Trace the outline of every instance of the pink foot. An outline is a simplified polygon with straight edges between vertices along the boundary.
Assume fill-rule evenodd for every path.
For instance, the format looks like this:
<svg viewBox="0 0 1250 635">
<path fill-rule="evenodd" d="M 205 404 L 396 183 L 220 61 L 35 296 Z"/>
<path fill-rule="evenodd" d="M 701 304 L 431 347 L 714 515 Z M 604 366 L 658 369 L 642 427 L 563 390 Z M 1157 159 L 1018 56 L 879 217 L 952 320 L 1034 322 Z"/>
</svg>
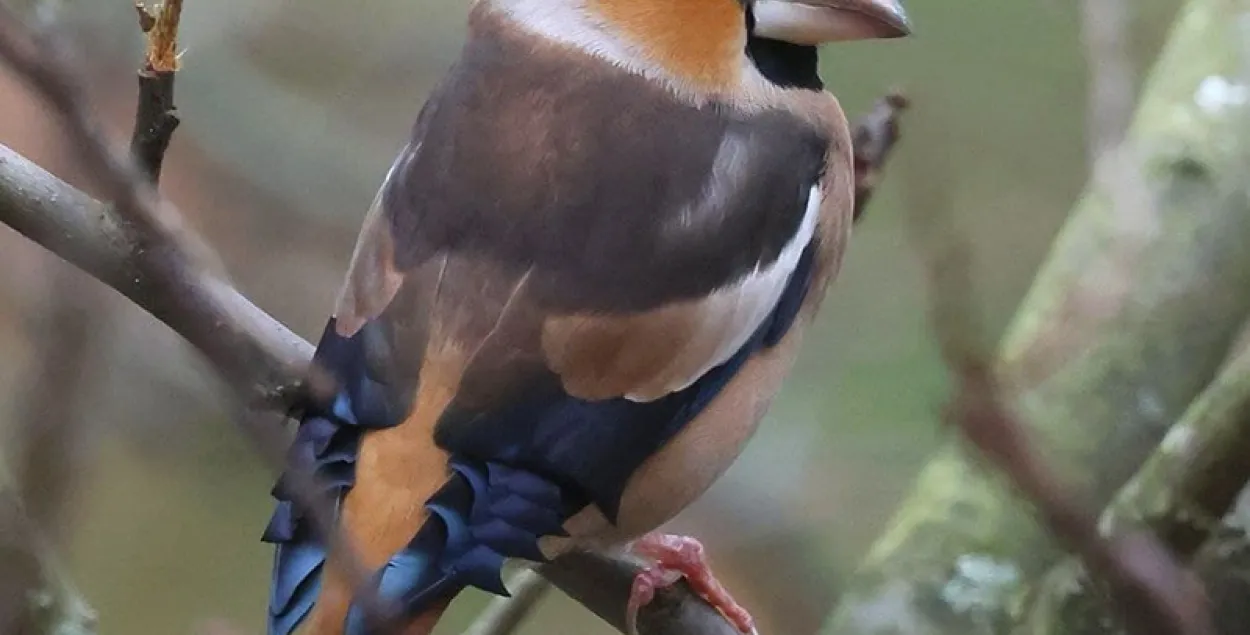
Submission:
<svg viewBox="0 0 1250 635">
<path fill-rule="evenodd" d="M 635 622 L 638 610 L 652 601 L 656 590 L 670 586 L 683 577 L 694 591 L 722 613 L 730 623 L 743 633 L 755 633 L 753 617 L 739 605 L 713 575 L 706 560 L 703 546 L 694 538 L 653 532 L 642 537 L 632 545 L 632 551 L 640 556 L 653 560 L 655 564 L 637 575 L 634 581 L 627 610 L 627 626 L 630 632 L 636 634 Z"/>
</svg>

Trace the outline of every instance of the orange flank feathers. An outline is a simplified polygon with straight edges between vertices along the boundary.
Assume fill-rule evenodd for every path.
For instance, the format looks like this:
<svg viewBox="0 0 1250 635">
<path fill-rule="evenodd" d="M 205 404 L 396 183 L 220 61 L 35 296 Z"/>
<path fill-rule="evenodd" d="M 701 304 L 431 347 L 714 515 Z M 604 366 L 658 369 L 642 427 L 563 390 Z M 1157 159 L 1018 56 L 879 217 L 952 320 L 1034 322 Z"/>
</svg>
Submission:
<svg viewBox="0 0 1250 635">
<path fill-rule="evenodd" d="M 446 453 L 433 444 L 433 429 L 439 417 L 454 395 L 463 369 L 462 355 L 453 351 L 431 351 L 422 369 L 420 387 L 409 416 L 396 427 L 368 432 L 361 441 L 355 484 L 343 501 L 341 524 L 345 536 L 365 567 L 374 570 L 384 565 L 388 559 L 407 545 L 428 516 L 423 504 L 448 480 Z M 352 589 L 331 561 L 318 601 L 304 628 L 297 631 L 300 635 L 341 635 L 352 598 Z M 403 631 L 404 635 L 425 635 L 431 631 L 446 604 L 442 603 L 435 609 L 415 620 Z"/>
<path fill-rule="evenodd" d="M 619 28 L 623 36 L 637 45 L 657 64 L 676 77 L 702 88 L 712 90 L 727 89 L 735 85 L 742 65 L 740 60 L 746 39 L 744 11 L 738 0 L 588 0 L 590 6 Z"/>
</svg>

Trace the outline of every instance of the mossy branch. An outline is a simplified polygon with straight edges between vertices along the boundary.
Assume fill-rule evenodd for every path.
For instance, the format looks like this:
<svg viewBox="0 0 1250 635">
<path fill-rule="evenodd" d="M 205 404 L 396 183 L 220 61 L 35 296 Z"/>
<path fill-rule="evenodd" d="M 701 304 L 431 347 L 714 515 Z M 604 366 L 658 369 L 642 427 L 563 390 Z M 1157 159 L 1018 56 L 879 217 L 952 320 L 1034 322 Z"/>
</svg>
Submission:
<svg viewBox="0 0 1250 635">
<path fill-rule="evenodd" d="M 1122 490 L 1103 515 L 1100 528 L 1106 535 L 1148 530 L 1161 537 L 1179 557 L 1192 560 L 1207 543 L 1225 529 L 1224 521 L 1250 479 L 1250 380 L 1250 348 L 1238 354 L 1169 431 L 1145 465 Z M 1117 620 L 1106 612 L 1105 589 L 1091 582 L 1079 562 L 1067 559 L 1055 566 L 1044 578 L 1020 635 L 1058 633 L 1069 635 L 1108 635 Z M 1218 558 L 1206 560 L 1199 569 L 1206 579 L 1219 579 L 1217 572 L 1227 564 Z"/>
<path fill-rule="evenodd" d="M 1088 189 L 1070 216 L 999 350 L 1001 374 L 1018 396 L 1017 410 L 1060 473 L 1101 507 L 1128 480 L 1217 372 L 1250 309 L 1250 250 L 1245 249 L 1245 236 L 1250 235 L 1250 199 L 1246 175 L 1250 170 L 1250 102 L 1228 98 L 1229 88 L 1241 85 L 1243 35 L 1236 27 L 1250 11 L 1249 0 L 1189 0 L 1151 74 L 1124 145 L 1105 160 L 1114 162 Z M 865 635 L 905 633 L 1002 633 L 1015 623 L 1038 578 L 1064 555 L 1025 504 L 952 441 L 922 471 L 916 485 L 862 565 L 823 631 L 826 635 Z"/>
</svg>

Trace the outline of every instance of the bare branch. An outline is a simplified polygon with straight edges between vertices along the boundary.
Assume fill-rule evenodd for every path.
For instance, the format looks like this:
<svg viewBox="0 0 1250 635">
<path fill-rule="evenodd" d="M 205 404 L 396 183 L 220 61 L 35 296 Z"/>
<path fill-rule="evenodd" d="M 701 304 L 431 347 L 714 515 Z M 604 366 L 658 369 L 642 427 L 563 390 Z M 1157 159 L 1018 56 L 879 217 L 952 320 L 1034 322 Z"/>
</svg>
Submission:
<svg viewBox="0 0 1250 635">
<path fill-rule="evenodd" d="M 857 122 L 853 130 L 854 172 L 855 176 L 855 198 L 853 218 L 857 223 L 861 218 L 876 188 L 879 176 L 900 137 L 899 122 L 902 114 L 910 105 L 909 100 L 901 92 L 895 91 L 878 100 L 871 111 Z"/>
<path fill-rule="evenodd" d="M 178 62 L 175 54 L 182 0 L 168 0 L 157 15 L 150 14 L 142 4 L 135 5 L 140 17 L 140 27 L 146 35 L 147 41 L 144 64 L 138 73 L 139 93 L 130 150 L 146 176 L 154 183 L 159 181 L 165 153 L 180 122 L 174 101 L 174 88 Z"/>
<path fill-rule="evenodd" d="M 61 539 L 61 518 L 80 467 L 83 380 L 96 335 L 110 318 L 107 308 L 91 310 L 95 289 L 85 287 L 77 272 L 72 272 L 60 261 L 47 268 L 43 306 L 31 316 L 31 337 L 37 344 L 28 381 L 22 393 L 18 415 L 20 438 L 14 460 L 15 491 L 4 492 L 21 503 L 8 506 L 13 514 L 24 513 L 25 519 L 13 519 L 13 549 L 25 544 L 26 554 L 14 554 L 15 562 L 27 562 L 11 575 L 1 603 L 7 604 L 4 632 L 36 633 L 60 629 L 63 616 L 50 616 L 41 604 L 30 599 L 37 594 L 77 596 L 69 588 L 49 588 L 45 575 L 50 569 L 51 548 Z M 178 120 L 172 111 L 173 72 L 157 75 L 150 61 L 176 40 L 180 1 L 166 5 L 155 33 L 149 25 L 140 25 L 149 38 L 149 52 L 140 71 L 140 100 L 131 145 L 153 184 L 159 180 L 160 166 Z M 41 19 L 50 41 L 57 22 L 45 15 Z"/>
<path fill-rule="evenodd" d="M 628 634 L 626 615 L 627 602 L 635 576 L 643 570 L 639 564 L 626 560 L 593 553 L 578 552 L 563 556 L 539 568 L 540 573 L 563 591 L 621 632 Z M 637 635 L 742 635 L 739 631 L 727 621 L 718 610 L 700 599 L 682 582 L 657 591 L 654 599 L 639 610 L 636 621 Z"/>
<path fill-rule="evenodd" d="M 463 635 L 509 635 L 514 632 L 550 589 L 551 583 L 531 568 L 524 568 L 506 582 L 511 597 L 495 597 Z"/>
<path fill-rule="evenodd" d="M 179 64 L 177 52 L 178 32 L 180 23 L 183 0 L 164 0 L 156 14 L 149 13 L 142 4 L 135 4 L 141 15 L 141 27 L 148 37 L 148 43 L 146 51 L 145 69 L 158 73 L 174 72 L 178 70 Z"/>
<path fill-rule="evenodd" d="M 288 391 L 298 386 L 301 370 L 311 358 L 312 348 L 308 343 L 273 320 L 216 277 L 194 270 L 174 251 L 143 250 L 133 228 L 116 214 L 115 209 L 93 200 L 6 147 L 0 146 L 0 220 L 113 288 L 167 324 L 171 324 L 217 368 L 226 381 L 254 399 L 277 405 Z"/>
<path fill-rule="evenodd" d="M 61 120 L 88 172 L 103 187 L 106 198 L 112 201 L 120 218 L 134 229 L 135 237 L 147 249 L 176 249 L 183 259 L 196 264 L 202 269 L 220 269 L 213 252 L 182 225 L 182 216 L 166 201 L 162 201 L 139 168 L 127 153 L 117 149 L 98 120 L 92 117 L 84 99 L 83 82 L 71 60 L 71 50 L 53 30 L 31 30 L 5 4 L 0 4 L 0 58 L 51 107 L 52 112 Z"/>
<path fill-rule="evenodd" d="M 1250 350 L 1242 350 L 1200 396 L 1170 430 L 1156 451 L 1113 502 L 1102 519 L 1103 528 L 1111 531 L 1150 528 L 1182 557 L 1191 558 L 1207 540 L 1234 506 L 1239 495 L 1250 481 L 1250 434 Z"/>
<path fill-rule="evenodd" d="M 263 318 L 275 334 L 294 336 L 209 273 L 193 257 L 193 250 L 215 263 L 217 257 L 190 231 L 182 230 L 181 217 L 154 189 L 155 184 L 126 154 L 116 151 L 103 133 L 101 124 L 90 116 L 81 83 L 68 61 L 69 49 L 50 31 L 32 31 L 0 4 L 0 56 L 50 105 L 65 125 L 89 169 L 115 199 L 103 227 L 87 228 L 81 236 L 115 237 L 108 246 L 125 252 L 120 260 L 78 264 L 98 278 L 103 270 L 120 269 L 131 291 L 145 291 L 143 301 L 126 294 L 163 322 L 175 321 L 187 330 L 181 333 L 211 360 L 247 406 L 238 421 L 262 454 L 281 465 L 287 443 L 275 426 L 259 426 L 250 409 L 256 405 L 285 409 L 293 387 L 301 383 L 294 366 L 307 367 L 307 356 L 294 363 L 289 350 L 285 359 L 253 330 Z M 395 614 L 381 598 L 355 553 L 339 538 L 329 501 L 319 500 L 311 474 L 301 474 L 299 469 L 287 470 L 297 500 L 314 519 L 314 524 L 329 547 L 331 560 L 352 586 L 371 623 L 393 630 Z M 175 41 L 179 2 L 164 8 L 149 33 L 158 56 Z M 163 147 L 148 167 L 151 175 L 163 155 Z M 144 106 L 139 107 L 139 124 L 143 124 Z M 223 302 L 231 297 L 240 301 L 233 306 Z M 102 256 L 89 250 L 75 255 Z M 256 376 L 258 370 L 267 370 L 271 375 Z"/>
<path fill-rule="evenodd" d="M 137 106 L 135 134 L 132 138 L 131 151 L 150 180 L 159 181 L 165 154 L 180 121 L 174 102 L 175 72 L 144 69 L 138 75 L 140 89 Z"/>
</svg>

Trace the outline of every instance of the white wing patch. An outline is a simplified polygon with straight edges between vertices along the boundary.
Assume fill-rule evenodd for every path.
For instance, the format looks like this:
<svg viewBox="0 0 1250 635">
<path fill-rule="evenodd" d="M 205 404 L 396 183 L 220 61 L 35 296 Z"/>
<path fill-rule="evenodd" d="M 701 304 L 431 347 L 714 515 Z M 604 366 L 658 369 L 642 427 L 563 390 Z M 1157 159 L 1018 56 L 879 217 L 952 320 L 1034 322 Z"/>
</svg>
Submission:
<svg viewBox="0 0 1250 635">
<path fill-rule="evenodd" d="M 635 401 L 648 401 L 688 387 L 709 370 L 725 362 L 743 346 L 775 308 L 790 279 L 803 253 L 813 238 L 823 201 L 818 183 L 811 188 L 803 217 L 795 234 L 785 245 L 776 260 L 765 266 L 760 266 L 730 286 L 725 287 L 698 301 L 705 322 L 673 357 L 675 363 L 688 362 L 687 351 L 712 351 L 692 373 L 683 372 L 658 392 L 650 389 L 643 393 L 626 394 L 626 398 Z"/>
</svg>

